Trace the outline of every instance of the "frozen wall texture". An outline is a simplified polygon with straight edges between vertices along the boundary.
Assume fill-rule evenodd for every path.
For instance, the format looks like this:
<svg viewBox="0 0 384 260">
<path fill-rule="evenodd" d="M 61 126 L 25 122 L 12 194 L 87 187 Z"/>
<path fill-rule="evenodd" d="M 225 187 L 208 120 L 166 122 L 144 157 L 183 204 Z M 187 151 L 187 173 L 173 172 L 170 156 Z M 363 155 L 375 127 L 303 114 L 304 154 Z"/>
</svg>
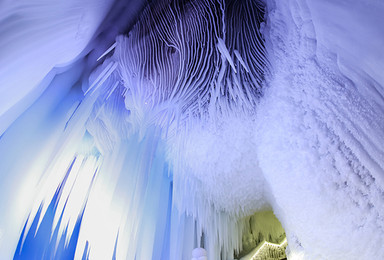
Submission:
<svg viewBox="0 0 384 260">
<path fill-rule="evenodd" d="M 67 1 L 63 2 L 43 0 L 39 1 L 6 1 L 0 3 L 0 80 L 0 118 L 1 122 L 0 133 L 4 131 L 18 116 L 40 96 L 55 73 L 52 69 L 56 66 L 63 66 L 73 61 L 83 50 L 89 42 L 108 11 L 112 1 L 105 0 L 91 1 Z M 40 84 L 43 79 L 48 73 L 48 78 Z"/>
<path fill-rule="evenodd" d="M 269 58 L 273 72 L 258 110 L 258 136 L 257 153 L 261 169 L 275 199 L 274 210 L 286 230 L 291 258 L 301 256 L 305 259 L 371 259 L 384 256 L 383 248 L 379 245 L 383 243 L 383 173 L 384 159 L 383 82 L 380 73 L 384 62 L 379 46 L 383 46 L 383 34 L 382 17 L 376 13 L 384 10 L 381 2 L 341 1 L 337 3 L 308 1 L 285 1 L 269 5 L 268 22 L 269 27 L 266 31 L 267 47 L 272 54 Z"/>
<path fill-rule="evenodd" d="M 288 240 L 288 259 L 379 259 L 384 257 L 384 80 L 381 71 L 384 67 L 384 17 L 384 4 L 379 1 L 330 1 L 298 0 L 276 1 L 239 0 L 185 1 L 160 0 L 156 1 L 65 1 L 2 1 L 0 7 L 0 259 L 32 259 L 191 259 L 193 248 L 205 247 L 208 259 L 232 259 L 243 249 L 242 238 L 254 236 L 251 225 L 277 243 L 284 231 L 271 224 L 270 231 L 249 216 L 257 212 L 273 211 L 282 224 Z M 255 239 L 243 245 L 248 251 Z"/>
</svg>

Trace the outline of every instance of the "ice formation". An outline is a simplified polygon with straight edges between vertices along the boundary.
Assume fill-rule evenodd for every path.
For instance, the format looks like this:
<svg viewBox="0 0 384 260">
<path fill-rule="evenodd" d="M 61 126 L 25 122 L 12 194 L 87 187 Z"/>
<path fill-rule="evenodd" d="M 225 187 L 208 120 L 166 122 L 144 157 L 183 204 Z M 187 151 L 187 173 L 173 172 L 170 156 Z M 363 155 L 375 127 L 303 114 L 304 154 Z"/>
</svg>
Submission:
<svg viewBox="0 0 384 260">
<path fill-rule="evenodd" d="M 384 144 L 384 78 L 381 71 L 384 67 L 384 34 L 383 3 L 362 1 L 266 0 L 106 1 L 32 1 L 0 2 L 0 259 L 32 259 L 234 259 L 244 249 L 250 249 L 263 239 L 269 239 L 276 248 L 285 231 L 288 240 L 287 255 L 289 259 L 376 259 L 384 257 Z M 283 227 L 271 220 L 272 209 Z"/>
</svg>

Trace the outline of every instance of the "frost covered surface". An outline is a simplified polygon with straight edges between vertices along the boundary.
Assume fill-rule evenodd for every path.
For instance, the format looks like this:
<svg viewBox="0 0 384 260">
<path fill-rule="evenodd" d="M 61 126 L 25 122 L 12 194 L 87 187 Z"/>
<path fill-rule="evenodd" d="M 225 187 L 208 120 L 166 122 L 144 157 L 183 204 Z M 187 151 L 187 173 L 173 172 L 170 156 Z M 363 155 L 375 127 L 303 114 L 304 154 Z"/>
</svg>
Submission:
<svg viewBox="0 0 384 260">
<path fill-rule="evenodd" d="M 190 259 L 193 248 L 204 246 L 209 259 L 230 258 L 242 248 L 242 234 L 250 231 L 248 214 L 273 208 L 287 235 L 289 257 L 311 259 L 374 259 L 383 257 L 384 221 L 383 211 L 384 189 L 384 104 L 383 55 L 379 50 L 383 43 L 383 3 L 288 0 L 284 1 L 153 1 L 146 6 L 134 26 L 126 24 L 128 33 L 119 36 L 106 54 L 96 61 L 95 52 L 86 59 L 71 62 L 84 48 L 106 12 L 107 2 L 54 5 L 43 4 L 48 9 L 47 20 L 56 19 L 58 24 L 44 21 L 46 10 L 5 2 L 1 3 L 2 33 L 7 36 L 0 39 L 2 46 L 13 40 L 15 47 L 1 57 L 0 73 L 9 76 L 0 78 L 4 102 L 0 103 L 0 131 L 7 129 L 0 139 L 1 176 L 0 203 L 0 256 L 6 258 L 28 254 L 56 256 L 60 253 L 92 259 Z M 56 251 L 52 241 L 45 241 L 45 249 L 34 250 L 34 243 L 43 237 L 50 238 L 51 234 L 60 244 Z M 280 238 L 282 230 L 262 230 L 264 237 Z M 12 12 L 29 14 L 35 23 L 13 17 Z M 107 41 L 101 37 L 94 40 L 93 47 L 97 49 L 107 46 Z M 54 65 L 70 63 L 63 71 L 48 73 Z M 24 31 L 16 32 L 13 28 L 27 23 Z M 71 45 L 58 45 L 56 41 L 71 42 Z M 60 16 L 73 8 L 72 16 Z M 30 45 L 23 45 L 20 38 L 31 41 Z M 19 117 L 22 112 L 38 97 L 37 101 Z M 10 88 L 20 80 L 19 89 Z M 37 59 L 36 70 L 30 68 Z M 89 15 L 82 16 L 85 6 Z M 108 31 L 108 22 L 101 30 Z M 114 34 L 120 30 L 111 26 Z"/>
<path fill-rule="evenodd" d="M 286 1 L 270 5 L 267 48 L 270 48 L 273 75 L 268 81 L 268 88 L 258 110 L 258 136 L 257 153 L 261 169 L 274 197 L 274 210 L 286 230 L 291 257 L 300 256 L 306 259 L 372 259 L 384 255 L 382 245 L 384 235 L 383 196 L 384 156 L 383 83 L 377 71 L 384 66 L 379 49 L 374 47 L 383 40 L 382 16 L 374 14 L 383 10 L 381 2 L 372 3 L 345 1 L 338 3 L 307 1 Z M 374 57 L 374 62 L 368 61 Z"/>
</svg>

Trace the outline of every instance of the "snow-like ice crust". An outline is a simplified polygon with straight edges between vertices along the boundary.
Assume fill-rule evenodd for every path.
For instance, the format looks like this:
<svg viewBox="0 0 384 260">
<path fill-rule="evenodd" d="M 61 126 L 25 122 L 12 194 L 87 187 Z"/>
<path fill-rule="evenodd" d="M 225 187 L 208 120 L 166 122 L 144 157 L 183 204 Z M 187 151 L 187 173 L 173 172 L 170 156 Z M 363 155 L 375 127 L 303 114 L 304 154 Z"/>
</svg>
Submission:
<svg viewBox="0 0 384 260">
<path fill-rule="evenodd" d="M 278 1 L 269 4 L 266 33 L 269 56 L 273 73 L 266 81 L 268 85 L 258 109 L 257 124 L 258 141 L 255 152 L 258 156 L 259 165 L 274 197 L 273 208 L 286 231 L 291 259 L 376 259 L 384 256 L 383 242 L 384 222 L 383 214 L 384 132 L 383 110 L 384 106 L 382 73 L 377 73 L 384 64 L 378 45 L 383 42 L 383 19 L 380 13 L 384 10 L 381 2 L 349 1 L 335 2 L 321 1 Z"/>
</svg>

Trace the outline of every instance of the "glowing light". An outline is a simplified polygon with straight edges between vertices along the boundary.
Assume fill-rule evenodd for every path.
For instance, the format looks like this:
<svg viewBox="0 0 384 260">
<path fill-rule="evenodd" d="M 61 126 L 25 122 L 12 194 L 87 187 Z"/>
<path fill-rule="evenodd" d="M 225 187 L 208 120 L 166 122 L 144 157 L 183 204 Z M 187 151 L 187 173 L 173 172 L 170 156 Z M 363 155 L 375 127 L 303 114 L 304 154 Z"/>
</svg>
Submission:
<svg viewBox="0 0 384 260">
<path fill-rule="evenodd" d="M 246 256 L 240 259 L 243 260 L 256 260 L 263 259 L 268 256 L 269 257 L 279 257 L 282 251 L 285 254 L 284 252 L 287 245 L 287 240 L 285 237 L 284 240 L 279 244 L 268 242 L 264 240 L 258 247 L 253 250 L 257 250 L 254 253 L 253 251 Z"/>
</svg>

